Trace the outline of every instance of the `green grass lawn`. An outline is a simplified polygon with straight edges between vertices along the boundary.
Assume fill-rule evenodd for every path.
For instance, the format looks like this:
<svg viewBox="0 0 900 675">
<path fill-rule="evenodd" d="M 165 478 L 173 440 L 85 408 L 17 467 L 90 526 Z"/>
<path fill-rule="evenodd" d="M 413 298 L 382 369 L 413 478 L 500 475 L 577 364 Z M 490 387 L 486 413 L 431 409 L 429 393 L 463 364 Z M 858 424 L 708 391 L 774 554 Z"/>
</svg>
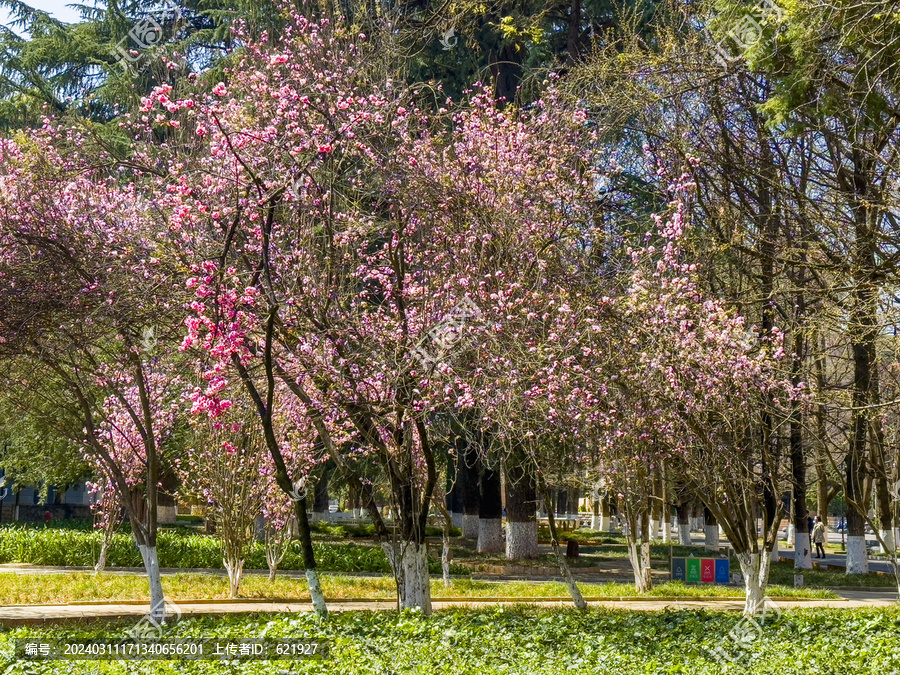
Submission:
<svg viewBox="0 0 900 675">
<path fill-rule="evenodd" d="M 827 587 L 848 587 L 897 588 L 893 575 L 879 575 L 871 573 L 863 575 L 849 575 L 842 570 L 813 569 L 809 570 L 795 570 L 793 562 L 772 562 L 769 579 L 770 583 L 793 585 L 794 574 L 802 574 L 804 578 L 804 584 L 808 586 Z"/>
<path fill-rule="evenodd" d="M 499 607 L 486 610 L 446 610 L 426 619 L 414 612 L 335 612 L 324 622 L 308 614 L 284 616 L 260 615 L 186 619 L 166 630 L 165 638 L 251 637 L 324 639 L 330 643 L 329 657 L 323 660 L 266 662 L 150 661 L 134 664 L 105 661 L 50 662 L 38 665 L 12 659 L 14 639 L 122 639 L 134 621 L 61 627 L 22 627 L 0 633 L 0 671 L 6 674 L 59 673 L 78 675 L 129 673 L 197 675 L 219 673 L 253 674 L 420 675 L 437 673 L 459 675 L 557 675 L 561 673 L 633 675 L 715 675 L 731 673 L 745 675 L 888 675 L 900 672 L 900 610 L 796 610 L 768 617 L 758 630 L 746 630 L 748 622 L 733 613 L 698 611 L 643 613 L 597 609 L 586 611 Z"/>
<path fill-rule="evenodd" d="M 140 576 L 81 572 L 34 576 L 0 572 L 0 604 L 57 604 L 74 602 L 129 600 L 148 600 L 146 580 Z M 566 585 L 559 582 L 489 581 L 458 578 L 447 588 L 439 578 L 431 578 L 432 597 L 523 597 L 570 598 Z M 396 586 L 392 576 L 361 577 L 323 573 L 321 579 L 326 597 L 331 600 L 359 598 L 392 600 L 396 598 Z M 228 585 L 226 576 L 191 573 L 165 575 L 163 582 L 166 595 L 173 600 L 196 599 L 228 599 Z M 305 578 L 280 576 L 270 583 L 265 575 L 247 574 L 241 587 L 241 597 L 293 599 L 307 601 L 309 597 Z M 648 595 L 654 597 L 743 597 L 742 588 L 708 585 L 687 585 L 675 582 L 656 585 Z M 619 597 L 636 595 L 633 584 L 621 583 L 579 583 L 582 594 L 591 597 Z M 772 596 L 827 598 L 836 596 L 831 592 L 815 589 L 772 586 L 767 593 Z"/>
</svg>

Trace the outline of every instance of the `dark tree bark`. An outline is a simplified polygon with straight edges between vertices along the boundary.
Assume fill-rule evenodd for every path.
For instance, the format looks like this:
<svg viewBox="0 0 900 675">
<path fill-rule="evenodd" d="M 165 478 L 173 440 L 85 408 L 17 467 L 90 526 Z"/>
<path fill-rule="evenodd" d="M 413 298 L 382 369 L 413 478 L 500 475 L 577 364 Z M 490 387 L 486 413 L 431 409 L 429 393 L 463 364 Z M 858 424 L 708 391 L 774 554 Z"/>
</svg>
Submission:
<svg viewBox="0 0 900 675">
<path fill-rule="evenodd" d="M 506 492 L 507 526 L 506 554 L 508 559 L 536 558 L 538 554 L 536 509 L 537 503 L 537 496 L 534 478 L 530 471 L 517 459 L 512 457 L 506 468 Z"/>
<path fill-rule="evenodd" d="M 328 488 L 331 475 L 334 469 L 333 464 L 325 464 L 316 483 L 313 504 L 313 513 L 318 517 L 329 514 L 329 493 Z"/>
<path fill-rule="evenodd" d="M 479 520 L 477 552 L 482 553 L 501 553 L 505 549 L 502 534 L 502 507 L 501 478 L 499 472 L 488 468 L 484 468 L 481 475 L 480 487 Z"/>
<path fill-rule="evenodd" d="M 480 485 L 479 487 L 481 465 L 476 448 L 464 438 L 459 438 L 457 445 L 460 460 L 457 469 L 457 475 L 459 486 L 459 492 L 462 502 L 463 517 L 462 524 L 462 536 L 473 540 L 478 538 L 479 519 Z"/>
</svg>

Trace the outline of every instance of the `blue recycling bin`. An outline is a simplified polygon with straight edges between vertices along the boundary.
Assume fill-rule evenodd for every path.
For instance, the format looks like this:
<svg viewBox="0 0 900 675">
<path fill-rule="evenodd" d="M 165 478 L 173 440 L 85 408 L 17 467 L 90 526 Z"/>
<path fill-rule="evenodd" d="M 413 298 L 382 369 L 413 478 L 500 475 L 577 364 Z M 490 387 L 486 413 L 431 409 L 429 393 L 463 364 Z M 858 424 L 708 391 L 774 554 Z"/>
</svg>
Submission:
<svg viewBox="0 0 900 675">
<path fill-rule="evenodd" d="M 715 582 L 721 584 L 728 584 L 730 581 L 730 567 L 728 559 L 717 559 L 715 562 Z"/>
</svg>

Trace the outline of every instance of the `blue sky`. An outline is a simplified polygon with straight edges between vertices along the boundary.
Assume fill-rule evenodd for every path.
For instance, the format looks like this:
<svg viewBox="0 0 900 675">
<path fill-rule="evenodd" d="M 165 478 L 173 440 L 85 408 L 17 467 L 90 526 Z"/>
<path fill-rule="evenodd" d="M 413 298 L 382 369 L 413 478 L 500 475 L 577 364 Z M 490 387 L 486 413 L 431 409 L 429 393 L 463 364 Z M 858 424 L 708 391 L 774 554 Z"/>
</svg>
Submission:
<svg viewBox="0 0 900 675">
<path fill-rule="evenodd" d="M 58 19 L 67 22 L 74 22 L 78 21 L 80 17 L 77 11 L 66 6 L 69 4 L 80 4 L 90 6 L 94 4 L 91 0 L 25 0 L 26 4 L 39 9 L 46 11 Z M 0 23 L 6 24 L 9 20 L 9 16 L 4 10 L 0 10 Z"/>
</svg>

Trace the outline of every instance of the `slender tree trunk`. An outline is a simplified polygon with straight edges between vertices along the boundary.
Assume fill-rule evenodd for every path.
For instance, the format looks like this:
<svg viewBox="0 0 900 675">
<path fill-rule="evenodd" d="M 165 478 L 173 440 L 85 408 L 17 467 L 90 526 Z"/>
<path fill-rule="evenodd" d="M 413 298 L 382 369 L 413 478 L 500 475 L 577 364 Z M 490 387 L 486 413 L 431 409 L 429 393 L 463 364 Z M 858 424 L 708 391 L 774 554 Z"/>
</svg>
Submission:
<svg viewBox="0 0 900 675">
<path fill-rule="evenodd" d="M 446 493 L 446 506 L 451 516 L 451 520 L 453 527 L 462 528 L 463 506 L 460 496 L 461 487 L 459 483 L 458 468 L 458 458 L 454 459 L 453 455 L 447 452 Z"/>
<path fill-rule="evenodd" d="M 441 514 L 443 523 L 442 530 L 442 550 L 441 557 L 443 582 L 445 587 L 449 587 L 451 584 L 450 574 L 451 554 L 451 532 L 452 522 L 451 515 L 446 504 L 446 500 L 436 500 L 437 506 Z"/>
<path fill-rule="evenodd" d="M 477 450 L 464 440 L 460 439 L 465 445 L 460 448 L 460 461 L 457 474 L 461 489 L 460 493 L 463 500 L 462 534 L 464 538 L 477 540 L 479 527 L 480 475 L 480 462 L 478 458 Z"/>
<path fill-rule="evenodd" d="M 657 481 L 655 484 L 654 496 L 650 501 L 650 514 L 649 535 L 650 541 L 659 538 L 659 534 L 662 523 L 662 506 L 659 498 L 659 485 Z"/>
<path fill-rule="evenodd" d="M 647 510 L 643 508 L 637 514 L 625 506 L 625 518 L 628 524 L 626 538 L 630 562 L 632 566 L 634 575 L 636 592 L 642 594 L 652 589 L 652 573 L 650 553 L 650 538 L 649 514 Z"/>
<path fill-rule="evenodd" d="M 307 514 L 307 501 L 305 497 L 294 501 L 294 510 L 297 523 L 298 536 L 306 574 L 307 581 L 312 603 L 317 614 L 322 617 L 327 616 L 327 603 L 318 576 L 309 522 Z"/>
<path fill-rule="evenodd" d="M 133 532 L 136 544 L 141 555 L 144 565 L 148 580 L 150 595 L 150 619 L 158 625 L 164 623 L 166 616 L 166 605 L 161 580 L 161 575 L 155 538 L 154 536 L 152 544 L 147 534 L 140 527 L 136 528 L 133 525 Z"/>
<path fill-rule="evenodd" d="M 567 36 L 567 62 L 571 64 L 575 62 L 578 58 L 579 52 L 579 44 L 581 21 L 581 0 L 572 0 L 570 12 L 568 19 Z"/>
<path fill-rule="evenodd" d="M 792 523 L 794 531 L 795 569 L 812 569 L 811 547 L 806 500 L 807 491 L 805 455 L 802 439 L 802 415 L 798 402 L 792 402 L 792 413 L 789 434 L 792 476 Z M 802 333 L 798 327 L 795 331 L 792 365 L 792 379 L 795 386 L 800 383 L 800 370 L 803 347 Z M 802 307 L 802 298 L 797 302 Z"/>
<path fill-rule="evenodd" d="M 561 550 L 558 539 L 556 524 L 553 512 L 549 490 L 544 490 L 544 501 L 548 516 L 548 522 L 552 547 L 558 566 L 573 600 L 575 607 L 582 610 L 587 609 L 587 604 L 582 595 L 575 581 L 564 555 Z"/>
</svg>

